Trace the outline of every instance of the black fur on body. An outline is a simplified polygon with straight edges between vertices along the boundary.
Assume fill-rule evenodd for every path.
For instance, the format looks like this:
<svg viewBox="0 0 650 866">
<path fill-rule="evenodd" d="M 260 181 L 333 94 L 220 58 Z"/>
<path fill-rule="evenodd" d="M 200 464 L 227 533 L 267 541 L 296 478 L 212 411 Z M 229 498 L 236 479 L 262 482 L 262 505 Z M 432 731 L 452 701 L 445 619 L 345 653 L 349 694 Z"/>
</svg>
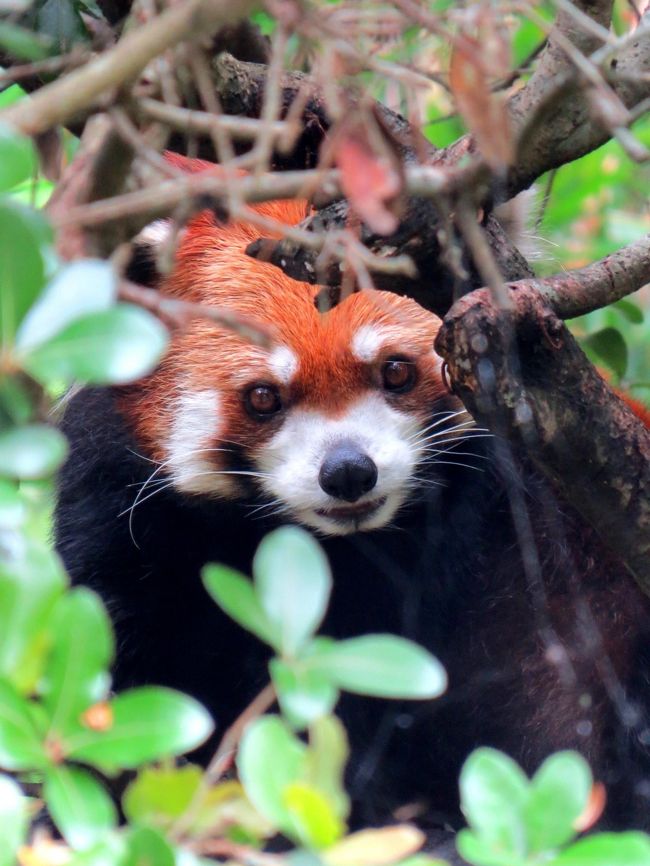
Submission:
<svg viewBox="0 0 650 866">
<path fill-rule="evenodd" d="M 646 827 L 649 823 L 650 774 L 646 743 L 650 742 L 648 603 L 626 571 L 533 473 L 525 473 L 525 500 L 541 565 L 541 582 L 522 566 L 522 548 L 511 520 L 509 502 L 493 458 L 483 473 L 458 466 L 435 467 L 445 486 L 430 486 L 399 516 L 393 528 L 320 540 L 333 566 L 334 592 L 322 633 L 338 638 L 387 631 L 413 639 L 430 649 L 448 669 L 448 693 L 436 701 L 414 703 L 345 696 L 338 709 L 350 735 L 353 753 L 347 781 L 354 801 L 354 825 L 389 821 L 397 808 L 416 803 L 412 813 L 423 827 L 460 826 L 456 780 L 463 760 L 479 744 L 504 750 L 531 772 L 554 750 L 573 747 L 584 754 L 609 793 L 605 822 L 614 827 Z M 218 736 L 266 683 L 268 649 L 221 613 L 203 589 L 198 573 L 205 562 L 221 562 L 249 574 L 256 545 L 275 522 L 250 516 L 250 506 L 181 496 L 170 487 L 145 499 L 128 515 L 136 493 L 151 472 L 115 406 L 115 391 L 88 389 L 71 398 L 61 426 L 71 442 L 71 455 L 60 477 L 55 543 L 74 582 L 89 585 L 103 597 L 113 618 L 118 642 L 115 689 L 146 683 L 166 684 L 197 696 L 215 715 Z M 480 446 L 493 457 L 493 443 Z"/>
</svg>

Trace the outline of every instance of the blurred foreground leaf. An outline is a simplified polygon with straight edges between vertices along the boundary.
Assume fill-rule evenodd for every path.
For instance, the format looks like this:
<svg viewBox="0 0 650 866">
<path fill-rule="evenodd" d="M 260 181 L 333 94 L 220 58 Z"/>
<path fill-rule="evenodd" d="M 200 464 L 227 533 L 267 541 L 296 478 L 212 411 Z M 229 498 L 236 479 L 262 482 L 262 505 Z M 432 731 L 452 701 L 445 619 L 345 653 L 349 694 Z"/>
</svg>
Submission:
<svg viewBox="0 0 650 866">
<path fill-rule="evenodd" d="M 0 475 L 19 479 L 32 480 L 50 477 L 62 463 L 67 453 L 67 442 L 63 434 L 53 427 L 40 424 L 34 424 L 3 431 L 0 435 Z"/>
</svg>

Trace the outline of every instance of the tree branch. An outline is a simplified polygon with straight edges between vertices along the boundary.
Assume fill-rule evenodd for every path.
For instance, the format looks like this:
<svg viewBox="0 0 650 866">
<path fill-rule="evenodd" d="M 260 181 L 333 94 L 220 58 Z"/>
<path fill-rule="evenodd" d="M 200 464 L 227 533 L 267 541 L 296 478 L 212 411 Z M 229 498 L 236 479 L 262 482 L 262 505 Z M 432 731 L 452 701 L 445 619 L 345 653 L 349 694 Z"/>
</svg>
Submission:
<svg viewBox="0 0 650 866">
<path fill-rule="evenodd" d="M 570 319 L 604 307 L 638 290 L 650 282 L 650 234 L 637 241 L 584 268 L 536 280 L 525 280 L 520 283 L 511 283 L 509 288 L 515 290 L 524 289 L 537 292 L 551 310 L 562 320 Z"/>
<path fill-rule="evenodd" d="M 550 479 L 565 499 L 593 526 L 610 549 L 625 562 L 643 590 L 650 595 L 650 431 L 608 387 L 558 317 L 546 305 L 536 288 L 523 284 L 511 293 L 514 311 L 497 309 L 487 289 L 480 290 L 459 300 L 445 317 L 435 346 L 448 365 L 454 390 L 477 421 L 525 450 L 537 467 Z"/>
</svg>

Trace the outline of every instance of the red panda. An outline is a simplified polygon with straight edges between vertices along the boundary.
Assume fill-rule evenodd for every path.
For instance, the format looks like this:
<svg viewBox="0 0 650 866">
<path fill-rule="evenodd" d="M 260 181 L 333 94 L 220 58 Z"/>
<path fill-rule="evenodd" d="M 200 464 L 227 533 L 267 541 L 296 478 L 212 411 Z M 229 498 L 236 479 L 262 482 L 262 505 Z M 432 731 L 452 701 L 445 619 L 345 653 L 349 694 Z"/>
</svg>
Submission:
<svg viewBox="0 0 650 866">
<path fill-rule="evenodd" d="M 265 683 L 266 650 L 210 604 L 198 578 L 201 566 L 213 560 L 247 572 L 258 540 L 277 523 L 297 522 L 317 532 L 332 563 L 335 589 L 323 632 L 338 637 L 381 631 L 400 633 L 429 647 L 446 665 L 450 686 L 442 700 L 412 704 L 346 697 L 339 708 L 351 738 L 353 756 L 348 777 L 357 822 L 384 821 L 406 804 L 436 839 L 444 827 L 461 825 L 456 787 L 461 761 L 479 744 L 502 748 L 532 771 L 547 754 L 562 747 L 583 751 L 610 792 L 606 821 L 613 826 L 648 826 L 650 813 L 649 604 L 625 570 L 522 458 L 516 478 L 533 533 L 522 545 L 503 478 L 508 463 L 445 387 L 433 343 L 440 321 L 411 300 L 380 291 L 352 294 L 325 315 L 316 310 L 315 289 L 245 255 L 246 246 L 263 233 L 248 222 L 223 223 L 207 210 L 192 219 L 180 237 L 172 272 L 157 283 L 165 293 L 194 302 L 225 307 L 266 327 L 272 342 L 266 349 L 207 319 L 197 319 L 174 339 L 158 370 L 133 386 L 110 390 L 86 389 L 69 401 L 63 422 L 72 453 L 60 477 L 56 521 L 57 546 L 72 577 L 100 591 L 113 614 L 118 638 L 117 687 L 156 681 L 190 692 L 209 705 L 221 731 Z M 304 203 L 278 202 L 255 207 L 257 213 L 295 225 L 305 213 Z M 139 238 L 141 257 L 166 234 L 160 223 Z M 176 166 L 209 171 L 210 165 L 174 159 Z"/>
</svg>

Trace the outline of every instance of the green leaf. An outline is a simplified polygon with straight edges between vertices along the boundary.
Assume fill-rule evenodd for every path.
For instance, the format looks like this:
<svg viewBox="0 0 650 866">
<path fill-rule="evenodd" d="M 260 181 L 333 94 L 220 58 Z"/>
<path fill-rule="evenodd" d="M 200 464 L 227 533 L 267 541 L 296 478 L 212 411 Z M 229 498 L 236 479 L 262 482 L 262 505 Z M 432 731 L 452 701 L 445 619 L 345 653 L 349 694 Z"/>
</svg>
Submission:
<svg viewBox="0 0 650 866">
<path fill-rule="evenodd" d="M 102 602 L 98 596 L 87 588 L 80 587 L 73 590 L 62 598 L 54 614 L 53 630 L 56 635 L 50 658 L 44 673 L 42 686 L 43 704 L 50 717 L 50 729 L 63 734 L 77 730 L 83 713 L 87 708 L 106 697 L 110 683 L 108 670 L 113 654 L 113 637 L 109 620 Z"/>
<path fill-rule="evenodd" d="M 362 694 L 385 697 L 411 699 L 436 697 L 446 689 L 446 674 L 440 663 L 426 650 L 406 639 L 391 635 L 367 635 L 356 638 L 324 644 L 315 644 L 309 654 L 309 663 L 314 669 L 327 675 L 332 682 L 342 689 Z"/>
<path fill-rule="evenodd" d="M 538 770 L 531 781 L 529 796 L 524 812 L 528 841 L 528 851 L 533 852 L 542 852 L 560 847 L 575 836 L 574 823 L 587 806 L 593 783 L 591 771 L 585 759 L 579 753 L 566 751 L 557 753 L 546 760 Z"/>
<path fill-rule="evenodd" d="M 321 548 L 308 532 L 298 527 L 283 527 L 267 535 L 260 544 L 254 557 L 253 568 L 256 589 L 266 615 L 280 635 L 283 654 L 291 656 L 300 649 L 319 626 L 325 612 L 331 590 L 331 575 L 327 559 Z"/>
<path fill-rule="evenodd" d="M 22 372 L 16 371 L 12 374 L 0 376 L 0 429 L 29 424 L 34 414 L 36 393 L 32 382 Z"/>
<path fill-rule="evenodd" d="M 568 848 L 552 861 L 552 866 L 650 866 L 650 837 L 644 833 L 631 831 L 631 832 L 597 834 L 580 840 Z"/>
<path fill-rule="evenodd" d="M 0 192 L 9 189 L 31 175 L 35 164 L 31 142 L 29 138 L 19 135 L 13 130 L 0 122 Z M 2 41 L 2 32 L 4 23 L 0 21 L 0 45 Z"/>
<path fill-rule="evenodd" d="M 274 648 L 278 645 L 277 636 L 261 605 L 251 581 L 235 570 L 222 565 L 208 564 L 202 571 L 203 582 L 208 592 L 225 613 L 246 629 Z"/>
<path fill-rule="evenodd" d="M 27 504 L 16 484 L 0 477 L 0 529 L 15 529 L 24 524 L 27 516 Z M 0 628 L 0 656 L 3 637 L 2 631 Z M 2 606 L 0 601 L 0 621 L 2 618 Z M 1 575 L 0 570 L 0 593 L 2 592 Z"/>
<path fill-rule="evenodd" d="M 29 702 L 18 694 L 8 682 L 0 679 L 0 766 L 8 770 L 29 770 L 45 767 L 48 761 L 43 744 L 36 730 Z"/>
<path fill-rule="evenodd" d="M 131 830 L 128 835 L 128 851 L 134 866 L 175 866 L 175 857 L 173 849 L 163 836 L 157 830 L 147 827 L 139 827 Z"/>
<path fill-rule="evenodd" d="M 523 858 L 515 858 L 510 850 L 504 851 L 492 848 L 492 844 L 488 843 L 471 830 L 461 829 L 456 836 L 456 847 L 458 852 L 464 860 L 476 866 L 527 866 Z"/>
<path fill-rule="evenodd" d="M 35 305 L 28 311 L 16 335 L 16 347 L 22 351 L 30 350 L 50 339 L 74 321 L 85 316 L 110 309 L 115 301 L 117 293 L 117 279 L 113 266 L 107 261 L 89 259 L 77 261 L 65 266 L 45 289 Z"/>
<path fill-rule="evenodd" d="M 109 830 L 117 825 L 117 813 L 111 797 L 102 785 L 84 769 L 74 767 L 58 766 L 52 768 L 46 773 L 43 791 L 48 810 L 61 834 L 72 848 L 84 849 L 96 842 Z"/>
<path fill-rule="evenodd" d="M 175 756 L 194 749 L 207 739 L 213 729 L 213 723 L 207 711 L 194 699 L 170 689 L 154 687 L 143 687 L 125 692 L 117 697 L 108 705 L 112 714 L 112 722 L 106 730 L 81 732 L 67 740 L 67 753 L 71 758 L 92 764 L 109 771 L 135 768 L 147 762 Z"/>
<path fill-rule="evenodd" d="M 48 646 L 47 628 L 52 611 L 66 584 L 66 577 L 58 557 L 47 546 L 30 543 L 19 548 L 13 555 L 9 553 L 0 560 L 0 675 L 9 680 L 21 691 L 31 692 L 40 676 L 45 652 Z"/>
<path fill-rule="evenodd" d="M 18 785 L 10 778 L 0 775 L 0 866 L 13 866 L 16 862 L 16 852 L 25 840 L 28 824 L 28 812 L 27 801 Z"/>
<path fill-rule="evenodd" d="M 345 827 L 332 804 L 323 793 L 306 783 L 296 782 L 287 786 L 284 792 L 284 802 L 291 817 L 294 830 L 301 842 L 308 847 L 319 849 L 328 847 L 340 839 L 345 831 Z"/>
<path fill-rule="evenodd" d="M 82 852 L 76 852 L 66 866 L 136 866 L 128 855 L 128 846 L 125 836 L 114 833 L 110 833 Z"/>
<path fill-rule="evenodd" d="M 529 786 L 528 779 L 518 765 L 505 754 L 489 748 L 480 748 L 473 752 L 466 761 L 461 771 L 459 783 L 462 809 L 471 827 L 486 846 L 494 851 L 507 853 L 513 858 L 524 856 L 527 849 L 526 830 L 524 825 L 523 812 L 528 798 Z"/>
<path fill-rule="evenodd" d="M 628 352 L 627 345 L 623 336 L 616 328 L 608 327 L 587 336 L 583 341 L 591 350 L 621 378 L 625 375 L 628 363 Z"/>
<path fill-rule="evenodd" d="M 123 384 L 139 378 L 150 372 L 160 359 L 167 345 L 167 331 L 158 319 L 143 309 L 131 305 L 121 304 L 110 309 L 85 316 L 76 320 L 50 340 L 23 356 L 23 365 L 35 376 L 44 382 L 59 379 L 69 382 L 76 380 L 98 384 Z"/>
<path fill-rule="evenodd" d="M 344 772 L 349 753 L 348 743 L 345 729 L 339 719 L 332 714 L 318 719 L 309 726 L 309 747 L 306 757 L 306 768 L 305 777 L 313 786 L 327 794 L 328 798 L 333 804 L 337 814 L 343 819 L 347 818 L 350 808 L 350 802 L 344 786 Z"/>
<path fill-rule="evenodd" d="M 34 480 L 51 476 L 65 459 L 67 452 L 67 441 L 61 432 L 47 425 L 35 424 L 16 428 L 0 433 L 0 475 L 23 480 Z"/>
<path fill-rule="evenodd" d="M 183 814 L 189 805 L 201 782 L 203 773 L 201 767 L 190 764 L 180 767 L 146 767 L 141 770 L 136 778 L 127 788 L 122 800 L 122 806 L 126 816 L 130 822 L 162 827 L 168 827 Z"/>
<path fill-rule="evenodd" d="M 0 21 L 0 47 L 16 58 L 31 61 L 43 60 L 53 52 L 53 44 L 51 40 L 44 36 L 33 33 L 32 31 L 6 21 Z"/>
<path fill-rule="evenodd" d="M 294 727 L 303 728 L 331 711 L 338 699 L 339 691 L 323 673 L 307 668 L 299 662 L 292 664 L 287 663 L 275 658 L 270 664 L 271 675 L 283 714 Z"/>
<path fill-rule="evenodd" d="M 279 717 L 269 715 L 256 720 L 247 727 L 241 742 L 237 761 L 240 779 L 251 801 L 258 811 L 280 829 L 290 835 L 294 831 L 293 822 L 284 798 L 288 786 L 303 779 L 306 748 L 289 730 Z"/>
<path fill-rule="evenodd" d="M 644 312 L 637 304 L 627 299 L 623 298 L 612 305 L 614 309 L 618 310 L 631 324 L 642 324 L 644 321 Z"/>
<path fill-rule="evenodd" d="M 45 277 L 45 256 L 50 254 L 51 230 L 41 215 L 10 198 L 0 198 L 0 345 L 10 346 L 18 325 L 41 291 Z"/>
</svg>

